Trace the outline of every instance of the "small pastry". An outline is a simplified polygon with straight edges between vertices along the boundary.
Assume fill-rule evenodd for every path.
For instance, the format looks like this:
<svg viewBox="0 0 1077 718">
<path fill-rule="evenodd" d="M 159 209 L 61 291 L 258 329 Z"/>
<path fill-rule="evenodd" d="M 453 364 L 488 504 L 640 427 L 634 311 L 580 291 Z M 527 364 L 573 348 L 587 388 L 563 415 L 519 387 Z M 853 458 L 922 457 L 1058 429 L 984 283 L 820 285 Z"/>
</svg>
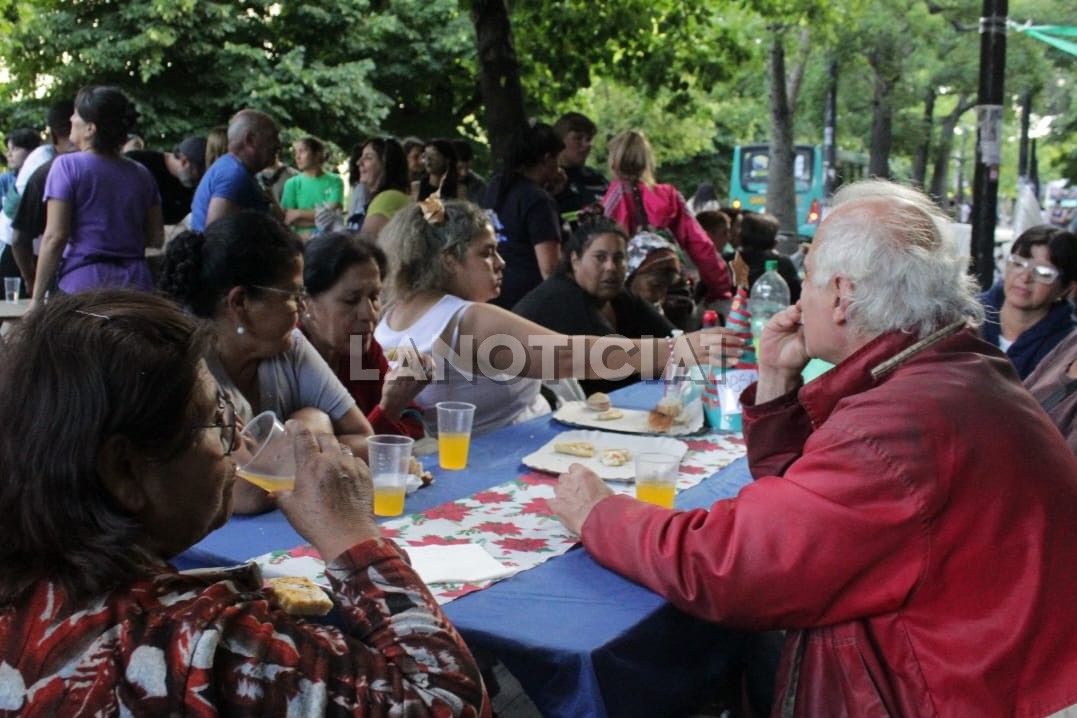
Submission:
<svg viewBox="0 0 1077 718">
<path fill-rule="evenodd" d="M 612 408 L 598 414 L 595 418 L 600 421 L 608 421 L 620 419 L 624 417 L 624 413 L 621 409 Z"/>
<path fill-rule="evenodd" d="M 575 456 L 588 458 L 593 457 L 595 453 L 595 449 L 592 443 L 584 441 L 575 441 L 573 442 L 557 442 L 554 446 L 555 452 Z"/>
<path fill-rule="evenodd" d="M 587 397 L 586 404 L 588 408 L 597 411 L 604 412 L 610 410 L 612 405 L 611 399 L 606 393 L 600 392 L 596 392 Z"/>
<path fill-rule="evenodd" d="M 648 415 L 648 426 L 649 430 L 659 433 L 667 432 L 672 428 L 673 422 L 673 417 L 659 411 L 651 410 Z"/>
<path fill-rule="evenodd" d="M 625 465 L 631 460 L 631 454 L 629 450 L 625 449 L 606 449 L 602 451 L 600 459 L 601 463 L 607 466 L 618 467 Z"/>
</svg>

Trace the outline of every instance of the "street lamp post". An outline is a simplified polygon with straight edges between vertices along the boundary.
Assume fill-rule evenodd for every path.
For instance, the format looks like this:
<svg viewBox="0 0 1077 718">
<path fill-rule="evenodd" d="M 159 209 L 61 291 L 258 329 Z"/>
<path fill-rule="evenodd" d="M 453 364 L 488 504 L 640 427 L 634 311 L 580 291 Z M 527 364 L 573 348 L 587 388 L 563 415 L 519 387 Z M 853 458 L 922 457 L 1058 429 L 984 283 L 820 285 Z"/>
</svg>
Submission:
<svg viewBox="0 0 1077 718">
<path fill-rule="evenodd" d="M 977 147 L 973 194 L 972 243 L 973 269 L 980 284 L 986 290 L 994 281 L 994 239 L 997 217 L 997 197 L 1001 148 L 1001 130 L 1006 41 L 1007 0 L 983 0 L 983 16 L 980 20 L 981 48 L 977 115 L 978 119 Z"/>
</svg>

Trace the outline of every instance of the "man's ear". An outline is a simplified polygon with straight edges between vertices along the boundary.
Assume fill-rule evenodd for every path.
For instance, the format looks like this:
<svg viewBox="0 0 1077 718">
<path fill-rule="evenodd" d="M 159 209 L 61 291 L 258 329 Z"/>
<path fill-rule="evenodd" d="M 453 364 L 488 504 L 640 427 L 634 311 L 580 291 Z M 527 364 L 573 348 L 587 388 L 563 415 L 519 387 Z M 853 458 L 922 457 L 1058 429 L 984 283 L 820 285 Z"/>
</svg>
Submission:
<svg viewBox="0 0 1077 718">
<path fill-rule="evenodd" d="M 106 490 L 118 504 L 131 514 L 137 514 L 144 508 L 146 501 L 143 485 L 145 462 L 140 453 L 126 437 L 114 435 L 107 438 L 98 454 L 96 466 L 98 476 Z"/>
<path fill-rule="evenodd" d="M 840 275 L 835 275 L 831 280 L 834 291 L 834 302 L 833 317 L 836 324 L 843 324 L 847 321 L 850 298 L 854 288 L 853 282 L 849 279 Z"/>
</svg>

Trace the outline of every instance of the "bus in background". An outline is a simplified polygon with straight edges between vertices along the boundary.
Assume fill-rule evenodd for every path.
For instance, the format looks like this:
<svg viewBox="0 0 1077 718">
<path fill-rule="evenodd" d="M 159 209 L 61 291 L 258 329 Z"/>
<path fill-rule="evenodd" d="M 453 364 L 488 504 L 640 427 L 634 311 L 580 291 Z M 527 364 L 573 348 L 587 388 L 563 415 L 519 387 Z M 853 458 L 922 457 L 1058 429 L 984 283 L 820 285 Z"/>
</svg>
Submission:
<svg viewBox="0 0 1077 718">
<path fill-rule="evenodd" d="M 817 145 L 796 145 L 794 149 L 794 179 L 797 202 L 797 223 L 799 236 L 811 238 L 824 213 L 828 198 L 825 191 L 826 184 L 822 147 Z M 730 205 L 734 208 L 765 213 L 769 165 L 769 146 L 765 144 L 735 146 L 730 184 Z M 835 186 L 865 177 L 868 156 L 839 150 L 837 154 L 836 181 Z"/>
</svg>

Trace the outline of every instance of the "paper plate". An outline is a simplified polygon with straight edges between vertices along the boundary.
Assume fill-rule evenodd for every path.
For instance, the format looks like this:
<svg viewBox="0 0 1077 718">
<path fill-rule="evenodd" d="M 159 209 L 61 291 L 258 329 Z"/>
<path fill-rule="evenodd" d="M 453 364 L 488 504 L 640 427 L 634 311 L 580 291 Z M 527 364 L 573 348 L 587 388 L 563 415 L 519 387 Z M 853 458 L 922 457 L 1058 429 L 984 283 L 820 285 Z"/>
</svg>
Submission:
<svg viewBox="0 0 1077 718">
<path fill-rule="evenodd" d="M 558 421 L 567 425 L 599 429 L 607 431 L 664 436 L 675 436 L 691 434 L 700 430 L 703 425 L 703 412 L 701 400 L 690 402 L 686 408 L 686 421 L 682 423 L 675 423 L 668 432 L 656 432 L 649 428 L 647 420 L 649 411 L 614 407 L 623 412 L 624 416 L 619 419 L 602 421 L 596 418 L 601 412 L 588 408 L 583 401 L 566 402 L 552 417 Z"/>
<path fill-rule="evenodd" d="M 531 469 L 557 474 L 567 472 L 572 463 L 579 463 L 593 470 L 602 478 L 607 480 L 628 481 L 634 479 L 634 458 L 638 453 L 655 452 L 671 454 L 682 460 L 689 447 L 680 440 L 663 437 L 635 436 L 599 431 L 574 430 L 563 432 L 534 452 L 524 457 L 521 461 Z M 581 457 L 555 452 L 555 443 L 583 441 L 593 444 L 595 448 L 595 457 Z M 603 464 L 600 459 L 603 449 L 621 449 L 630 451 L 629 459 L 623 466 L 613 467 Z"/>
</svg>

